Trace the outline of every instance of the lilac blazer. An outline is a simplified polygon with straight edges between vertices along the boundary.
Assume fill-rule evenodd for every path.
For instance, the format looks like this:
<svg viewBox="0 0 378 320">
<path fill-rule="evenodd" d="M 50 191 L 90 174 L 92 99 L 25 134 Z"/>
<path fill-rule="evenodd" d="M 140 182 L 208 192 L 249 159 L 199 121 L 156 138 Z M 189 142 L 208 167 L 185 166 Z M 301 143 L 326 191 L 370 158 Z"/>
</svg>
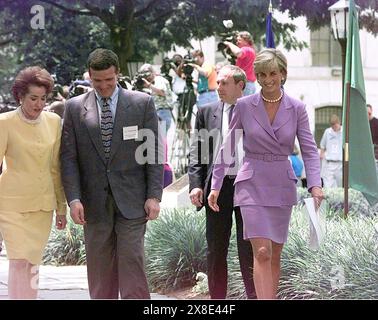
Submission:
<svg viewBox="0 0 378 320">
<path fill-rule="evenodd" d="M 232 161 L 228 158 L 233 155 L 227 149 L 235 150 L 235 132 L 242 130 L 243 136 L 243 147 L 245 154 L 242 167 L 238 171 L 235 181 L 235 193 L 234 200 L 235 206 L 251 205 L 268 206 L 288 206 L 297 204 L 296 184 L 297 180 L 287 156 L 292 153 L 296 136 L 298 139 L 305 167 L 306 175 L 309 189 L 315 186 L 321 186 L 320 171 L 320 160 L 316 144 L 309 127 L 308 116 L 303 103 L 284 94 L 273 124 L 271 125 L 260 94 L 258 93 L 238 99 L 234 110 L 229 132 L 221 148 L 213 168 L 211 190 L 221 190 L 223 179 Z"/>
</svg>

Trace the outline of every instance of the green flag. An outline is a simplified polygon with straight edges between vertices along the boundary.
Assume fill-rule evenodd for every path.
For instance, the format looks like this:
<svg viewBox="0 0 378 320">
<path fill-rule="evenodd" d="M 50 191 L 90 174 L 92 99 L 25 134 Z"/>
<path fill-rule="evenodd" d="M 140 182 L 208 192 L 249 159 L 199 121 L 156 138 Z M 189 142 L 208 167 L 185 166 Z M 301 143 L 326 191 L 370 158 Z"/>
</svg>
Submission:
<svg viewBox="0 0 378 320">
<path fill-rule="evenodd" d="M 355 5 L 354 0 L 349 0 L 349 25 L 347 37 L 347 46 L 345 68 L 345 72 L 343 116 L 343 123 L 349 126 L 349 187 L 360 191 L 368 201 L 372 205 L 378 202 L 378 186 L 372 140 L 367 113 L 365 89 L 363 71 L 361 59 L 358 18 L 358 14 Z M 346 140 L 347 128 L 343 127 L 344 143 Z M 350 111 L 347 115 L 347 106 L 348 102 Z"/>
</svg>

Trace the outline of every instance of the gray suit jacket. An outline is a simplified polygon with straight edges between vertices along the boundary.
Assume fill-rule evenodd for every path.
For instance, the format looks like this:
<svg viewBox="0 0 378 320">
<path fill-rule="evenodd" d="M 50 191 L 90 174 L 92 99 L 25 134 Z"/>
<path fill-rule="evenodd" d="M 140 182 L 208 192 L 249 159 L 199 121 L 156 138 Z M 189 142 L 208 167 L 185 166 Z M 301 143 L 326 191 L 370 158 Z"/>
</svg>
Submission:
<svg viewBox="0 0 378 320">
<path fill-rule="evenodd" d="M 195 188 L 200 188 L 204 190 L 204 203 L 207 202 L 207 196 L 209 192 L 208 188 L 211 181 L 213 163 L 219 150 L 221 145 L 221 141 L 223 109 L 223 102 L 217 101 L 200 107 L 197 113 L 195 125 L 195 129 L 198 130 L 198 135 L 194 135 L 191 143 L 189 165 L 188 171 L 189 181 L 189 192 Z"/>
<path fill-rule="evenodd" d="M 147 198 L 156 198 L 161 199 L 163 182 L 163 148 L 158 133 L 158 119 L 152 98 L 143 93 L 120 89 L 114 124 L 110 155 L 110 159 L 106 161 L 102 143 L 98 111 L 94 91 L 78 96 L 67 101 L 66 105 L 62 137 L 61 152 L 61 161 L 62 179 L 68 203 L 74 199 L 80 199 L 84 207 L 85 217 L 88 222 L 103 221 L 107 215 L 106 204 L 107 193 L 110 186 L 115 201 L 123 216 L 130 219 L 142 217 L 146 214 L 144 210 L 144 204 Z M 151 159 L 151 151 L 153 160 L 143 164 L 139 164 L 135 157 L 137 150 L 145 141 L 129 140 L 123 140 L 123 127 L 138 126 L 138 129 L 149 129 L 151 134 L 147 140 L 151 142 L 146 151 Z"/>
</svg>

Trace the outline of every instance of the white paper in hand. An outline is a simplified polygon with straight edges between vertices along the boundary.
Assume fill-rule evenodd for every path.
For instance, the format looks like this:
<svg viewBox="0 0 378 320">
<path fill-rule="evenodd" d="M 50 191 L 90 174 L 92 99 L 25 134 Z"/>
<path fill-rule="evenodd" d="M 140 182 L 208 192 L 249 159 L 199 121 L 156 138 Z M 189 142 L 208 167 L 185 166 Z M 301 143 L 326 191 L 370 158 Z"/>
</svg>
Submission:
<svg viewBox="0 0 378 320">
<path fill-rule="evenodd" d="M 306 211 L 307 211 L 309 218 L 310 233 L 309 240 L 309 247 L 312 249 L 318 249 L 325 235 L 325 213 L 326 203 L 324 199 L 319 208 L 316 209 L 315 206 L 314 198 L 306 198 L 304 199 Z"/>
</svg>

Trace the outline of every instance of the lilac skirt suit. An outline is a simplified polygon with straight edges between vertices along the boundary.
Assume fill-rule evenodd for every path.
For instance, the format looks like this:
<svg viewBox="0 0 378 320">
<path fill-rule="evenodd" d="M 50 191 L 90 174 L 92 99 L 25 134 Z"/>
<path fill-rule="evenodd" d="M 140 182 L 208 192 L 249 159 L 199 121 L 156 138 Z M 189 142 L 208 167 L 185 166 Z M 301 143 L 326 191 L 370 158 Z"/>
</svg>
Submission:
<svg viewBox="0 0 378 320">
<path fill-rule="evenodd" d="M 235 148 L 235 140 L 238 135 L 243 134 L 243 148 L 245 154 L 242 165 L 237 174 L 235 181 L 234 205 L 240 206 L 244 225 L 244 239 L 259 238 L 266 238 L 278 243 L 286 243 L 292 207 L 297 201 L 296 183 L 297 179 L 288 158 L 294 148 L 295 136 L 298 140 L 304 162 L 309 191 L 314 186 L 321 186 L 320 171 L 320 161 L 317 147 L 309 127 L 307 112 L 303 103 L 284 94 L 274 120 L 271 125 L 260 94 L 258 93 L 238 99 L 230 124 L 230 129 L 225 139 L 214 165 L 213 170 L 211 190 L 220 190 L 222 185 L 224 176 L 228 174 L 230 165 L 233 161 L 233 155 Z"/>
</svg>

